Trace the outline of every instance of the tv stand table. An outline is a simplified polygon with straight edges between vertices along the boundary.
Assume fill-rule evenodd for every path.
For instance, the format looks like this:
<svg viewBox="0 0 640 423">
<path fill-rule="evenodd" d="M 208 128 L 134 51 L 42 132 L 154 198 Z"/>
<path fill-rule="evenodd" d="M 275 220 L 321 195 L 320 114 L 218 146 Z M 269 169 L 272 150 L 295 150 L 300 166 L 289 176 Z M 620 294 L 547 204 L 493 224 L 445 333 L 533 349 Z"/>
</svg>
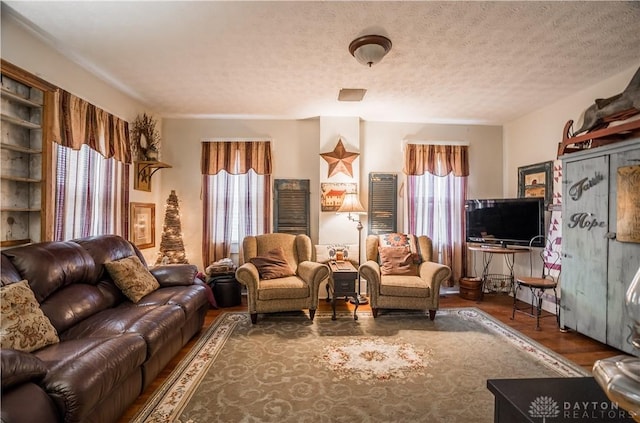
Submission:
<svg viewBox="0 0 640 423">
<path fill-rule="evenodd" d="M 476 252 L 482 252 L 483 261 L 482 284 L 482 293 L 491 293 L 502 292 L 509 293 L 513 292 L 514 282 L 514 275 L 513 271 L 515 260 L 515 254 L 529 252 L 529 248 L 525 247 L 503 247 L 496 245 L 490 245 L 470 244 L 467 249 Z M 503 256 L 506 265 L 508 270 L 508 274 L 501 274 L 489 273 L 489 267 L 495 254 Z"/>
</svg>

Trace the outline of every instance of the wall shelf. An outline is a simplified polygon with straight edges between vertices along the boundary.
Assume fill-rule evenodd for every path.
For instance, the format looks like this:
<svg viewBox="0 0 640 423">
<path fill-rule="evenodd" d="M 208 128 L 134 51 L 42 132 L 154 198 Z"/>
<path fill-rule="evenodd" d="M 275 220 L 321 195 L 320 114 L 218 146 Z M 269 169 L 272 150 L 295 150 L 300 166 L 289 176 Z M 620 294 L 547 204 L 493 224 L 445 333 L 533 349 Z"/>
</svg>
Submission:
<svg viewBox="0 0 640 423">
<path fill-rule="evenodd" d="M 171 168 L 172 166 L 166 163 L 157 161 L 135 161 L 135 170 L 134 189 L 144 191 L 151 192 L 151 177 L 159 170 L 165 168 Z"/>
</svg>

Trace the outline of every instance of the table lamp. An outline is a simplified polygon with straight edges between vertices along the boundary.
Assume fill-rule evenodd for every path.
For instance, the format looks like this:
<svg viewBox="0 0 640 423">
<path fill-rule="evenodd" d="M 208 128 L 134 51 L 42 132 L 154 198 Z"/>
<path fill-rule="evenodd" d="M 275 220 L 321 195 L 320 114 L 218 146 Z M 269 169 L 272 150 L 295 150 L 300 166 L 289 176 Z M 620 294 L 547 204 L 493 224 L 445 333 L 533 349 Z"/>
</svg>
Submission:
<svg viewBox="0 0 640 423">
<path fill-rule="evenodd" d="M 357 193 L 347 193 L 344 198 L 341 206 L 337 211 L 337 213 L 348 213 L 348 219 L 357 223 L 358 237 L 358 266 L 360 265 L 361 255 L 361 232 L 363 227 L 359 215 L 366 215 L 366 211 L 360 202 Z M 359 304 L 367 304 L 368 302 L 367 298 L 358 292 L 358 300 Z M 360 275 L 358 272 L 358 291 L 360 291 Z"/>
</svg>

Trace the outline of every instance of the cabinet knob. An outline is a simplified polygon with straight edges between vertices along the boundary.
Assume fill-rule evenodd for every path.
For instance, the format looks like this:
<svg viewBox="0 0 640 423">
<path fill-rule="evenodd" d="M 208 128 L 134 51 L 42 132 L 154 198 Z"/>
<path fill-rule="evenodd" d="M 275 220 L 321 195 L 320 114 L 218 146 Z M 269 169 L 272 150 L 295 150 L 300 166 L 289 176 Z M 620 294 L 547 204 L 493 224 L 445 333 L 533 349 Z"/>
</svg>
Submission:
<svg viewBox="0 0 640 423">
<path fill-rule="evenodd" d="M 616 239 L 616 233 L 614 232 L 607 232 L 605 235 L 605 237 L 609 239 L 614 240 Z"/>
</svg>

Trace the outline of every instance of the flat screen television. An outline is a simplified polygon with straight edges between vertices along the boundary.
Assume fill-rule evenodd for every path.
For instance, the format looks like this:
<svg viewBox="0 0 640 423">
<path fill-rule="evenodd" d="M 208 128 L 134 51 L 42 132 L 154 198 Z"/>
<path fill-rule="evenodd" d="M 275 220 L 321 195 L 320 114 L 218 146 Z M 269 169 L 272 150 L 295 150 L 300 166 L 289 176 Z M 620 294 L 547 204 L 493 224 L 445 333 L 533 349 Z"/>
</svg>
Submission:
<svg viewBox="0 0 640 423">
<path fill-rule="evenodd" d="M 503 246 L 513 245 L 520 246 L 528 246 L 533 237 L 540 235 L 544 238 L 537 238 L 532 245 L 538 247 L 544 247 L 545 239 L 545 231 L 544 198 L 509 198 L 505 199 L 485 199 L 467 200 L 465 206 L 466 228 L 466 241 L 487 244 L 499 244 Z"/>
</svg>

